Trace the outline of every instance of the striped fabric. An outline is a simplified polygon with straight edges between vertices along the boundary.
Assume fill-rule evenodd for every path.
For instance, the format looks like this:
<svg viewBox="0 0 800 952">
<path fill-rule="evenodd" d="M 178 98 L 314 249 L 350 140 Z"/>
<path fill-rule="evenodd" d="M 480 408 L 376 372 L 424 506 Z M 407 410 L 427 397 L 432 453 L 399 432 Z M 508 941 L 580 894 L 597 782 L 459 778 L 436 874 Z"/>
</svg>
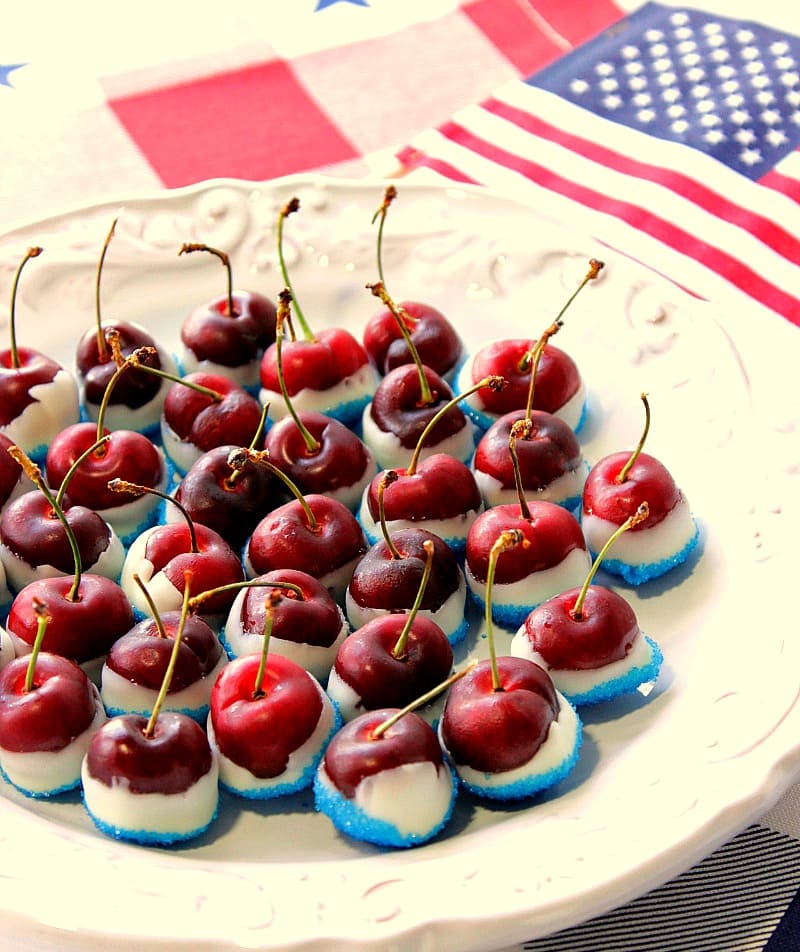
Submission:
<svg viewBox="0 0 800 952">
<path fill-rule="evenodd" d="M 650 3 L 523 82 L 507 83 L 492 96 L 455 114 L 451 120 L 415 138 L 398 155 L 406 170 L 427 167 L 458 180 L 495 186 L 528 198 L 602 236 L 617 249 L 648 262 L 690 290 L 710 298 L 730 293 L 730 287 L 800 325 L 800 72 L 800 38 L 752 23 Z"/>
</svg>

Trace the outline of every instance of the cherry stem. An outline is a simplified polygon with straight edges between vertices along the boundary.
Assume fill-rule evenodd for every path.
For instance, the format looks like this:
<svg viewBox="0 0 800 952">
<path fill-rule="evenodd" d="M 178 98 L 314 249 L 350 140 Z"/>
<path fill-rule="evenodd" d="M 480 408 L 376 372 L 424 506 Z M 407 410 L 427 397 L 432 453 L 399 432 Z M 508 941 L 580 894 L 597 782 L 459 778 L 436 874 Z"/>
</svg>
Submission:
<svg viewBox="0 0 800 952">
<path fill-rule="evenodd" d="M 83 462 L 98 449 L 106 444 L 110 439 L 110 434 L 106 434 L 95 442 L 78 456 L 71 465 L 65 475 L 60 485 L 55 498 L 57 506 L 63 507 L 63 500 L 70 482 L 74 474 Z"/>
<path fill-rule="evenodd" d="M 643 393 L 640 396 L 645 409 L 645 422 L 643 431 L 635 449 L 628 460 L 619 473 L 616 478 L 616 483 L 621 484 L 626 481 L 630 471 L 641 453 L 649 431 L 650 425 L 650 409 L 647 394 Z"/>
<path fill-rule="evenodd" d="M 136 349 L 127 357 L 123 357 L 120 347 L 118 331 L 112 329 L 106 332 L 106 338 L 111 348 L 113 358 L 117 366 L 115 371 L 109 380 L 105 390 L 98 410 L 97 429 L 97 440 L 101 439 L 103 435 L 105 414 L 109 405 L 112 392 L 118 381 L 128 368 L 134 367 L 141 368 L 141 357 L 155 353 L 155 348 L 147 345 Z"/>
<path fill-rule="evenodd" d="M 219 594 L 251 588 L 271 588 L 292 593 L 300 601 L 304 602 L 305 598 L 301 588 L 293 583 L 281 581 L 270 581 L 254 579 L 230 583 L 207 590 L 193 597 L 190 602 L 190 609 L 197 610 L 203 602 Z"/>
<path fill-rule="evenodd" d="M 557 320 L 550 325 L 542 334 L 531 352 L 529 352 L 531 365 L 530 376 L 526 407 L 526 417 L 531 418 L 534 401 L 535 384 L 538 368 L 546 345 L 552 336 L 553 336 L 563 327 L 563 322 Z"/>
<path fill-rule="evenodd" d="M 405 657 L 406 648 L 409 635 L 415 619 L 421 606 L 431 573 L 434 553 L 434 544 L 429 538 L 422 542 L 426 557 L 425 565 L 416 597 L 399 637 L 392 651 L 392 656 L 399 661 Z"/>
<path fill-rule="evenodd" d="M 46 605 L 38 599 L 34 599 L 32 605 L 34 612 L 37 616 L 37 632 L 32 647 L 27 667 L 23 690 L 26 694 L 34 689 L 35 669 L 37 660 L 40 653 L 47 627 L 52 618 L 47 612 Z"/>
<path fill-rule="evenodd" d="M 285 219 L 290 215 L 298 211 L 300 207 L 299 198 L 293 197 L 281 210 L 279 215 L 277 233 L 279 263 L 285 286 L 290 290 L 295 307 L 295 314 L 307 341 L 313 341 L 315 338 L 302 312 L 289 277 L 283 249 L 283 228 Z"/>
<path fill-rule="evenodd" d="M 95 283 L 95 309 L 96 335 L 98 355 L 101 362 L 106 362 L 109 358 L 109 350 L 102 326 L 100 297 L 101 275 L 106 255 L 111 241 L 115 233 L 116 226 L 119 219 L 119 214 L 113 220 L 103 243 L 97 269 Z"/>
<path fill-rule="evenodd" d="M 153 495 L 173 504 L 177 508 L 184 518 L 188 528 L 190 540 L 190 550 L 191 554 L 197 554 L 199 550 L 194 523 L 186 508 L 173 496 L 154 487 L 150 487 L 118 478 L 114 478 L 108 482 L 108 488 L 113 492 L 135 494 L 141 495 L 146 494 Z"/>
<path fill-rule="evenodd" d="M 398 473 L 394 470 L 387 470 L 383 474 L 379 483 L 377 495 L 379 518 L 382 534 L 392 559 L 397 560 L 402 559 L 402 555 L 394 544 L 388 529 L 385 512 L 384 499 L 384 494 L 387 487 L 399 479 Z"/>
<path fill-rule="evenodd" d="M 612 534 L 598 553 L 582 586 L 570 615 L 577 620 L 581 620 L 583 606 L 590 586 L 600 565 L 610 549 L 619 537 L 628 530 L 648 518 L 649 514 L 649 506 L 646 501 L 641 503 L 636 512 L 621 524 Z"/>
<path fill-rule="evenodd" d="M 16 271 L 13 281 L 11 291 L 11 300 L 9 321 L 10 335 L 10 345 L 11 369 L 19 369 L 20 363 L 16 337 L 16 327 L 15 318 L 17 291 L 20 275 L 24 266 L 31 258 L 36 257 L 42 253 L 43 249 L 38 246 L 34 246 L 27 249 L 26 253 Z"/>
<path fill-rule="evenodd" d="M 381 281 L 373 284 L 366 284 L 367 288 L 386 305 L 394 317 L 416 366 L 420 382 L 420 406 L 427 406 L 435 401 L 418 351 L 412 340 L 406 321 L 407 315 L 391 298 L 386 291 Z"/>
<path fill-rule="evenodd" d="M 132 573 L 132 578 L 139 588 L 148 605 L 152 617 L 156 625 L 160 638 L 167 638 L 167 633 L 157 606 L 148 589 L 140 577 L 137 573 Z"/>
<path fill-rule="evenodd" d="M 525 545 L 527 541 L 520 529 L 512 529 L 501 532 L 490 551 L 488 565 L 486 585 L 485 622 L 490 658 L 493 691 L 498 692 L 503 690 L 499 675 L 493 629 L 492 614 L 492 596 L 496 567 L 500 554 L 521 544 Z"/>
<path fill-rule="evenodd" d="M 374 728 L 369 735 L 371 740 L 377 740 L 405 715 L 424 705 L 472 671 L 478 664 L 478 660 L 474 659 L 460 671 L 453 673 L 448 678 L 401 709 L 395 712 Z"/>
<path fill-rule="evenodd" d="M 532 515 L 525 496 L 516 444 L 519 438 L 527 439 L 532 431 L 532 421 L 527 418 L 515 422 L 511 428 L 509 436 L 509 450 L 511 457 L 516 491 L 522 518 L 528 521 L 532 521 Z"/>
<path fill-rule="evenodd" d="M 188 607 L 192 577 L 191 572 L 187 570 L 184 574 L 184 586 L 181 613 L 178 628 L 175 635 L 171 653 L 162 683 L 147 724 L 144 730 L 144 736 L 148 738 L 152 737 L 155 730 L 156 722 L 165 699 L 168 693 L 176 665 L 185 626 L 189 611 Z"/>
<path fill-rule="evenodd" d="M 180 384 L 202 395 L 206 396 L 215 403 L 220 403 L 223 399 L 223 394 L 214 389 L 171 373 L 160 368 L 153 367 L 139 361 L 136 365 L 137 369 L 175 384 Z"/>
<path fill-rule="evenodd" d="M 426 425 L 419 438 L 406 471 L 406 475 L 410 476 L 415 474 L 424 445 L 425 441 L 439 422 L 449 410 L 456 406 L 463 400 L 480 389 L 487 387 L 494 391 L 501 391 L 506 384 L 506 380 L 501 376 L 491 375 L 486 377 L 463 392 L 455 396 L 438 410 Z"/>
<path fill-rule="evenodd" d="M 267 597 L 265 601 L 265 621 L 262 646 L 259 664 L 256 675 L 252 698 L 256 699 L 264 696 L 263 683 L 266 671 L 269 647 L 274 619 L 274 610 L 281 598 L 279 592 L 273 591 Z"/>
<path fill-rule="evenodd" d="M 313 532 L 318 531 L 318 523 L 308 502 L 296 484 L 269 459 L 267 451 L 257 451 L 247 448 L 238 448 L 231 451 L 228 457 L 228 465 L 235 471 L 242 470 L 248 461 L 263 466 L 284 483 L 297 500 L 303 509 L 308 523 L 309 530 Z"/>
<path fill-rule="evenodd" d="M 225 315 L 231 317 L 235 316 L 235 311 L 233 297 L 233 276 L 229 255 L 220 250 L 202 243 L 184 243 L 178 251 L 178 255 L 200 251 L 208 252 L 218 257 L 226 269 L 227 275 L 227 299 Z"/>
<path fill-rule="evenodd" d="M 305 443 L 308 454 L 313 455 L 319 452 L 321 445 L 302 422 L 292 402 L 287 389 L 283 373 L 282 350 L 283 322 L 290 322 L 290 307 L 292 300 L 292 292 L 286 288 L 279 294 L 276 323 L 276 367 L 281 394 L 285 404 Z"/>
<path fill-rule="evenodd" d="M 555 319 L 553 323 L 561 325 L 563 316 L 579 293 L 588 282 L 597 278 L 605 263 L 593 258 L 589 261 L 589 269 L 586 275 L 562 307 Z M 532 357 L 532 351 L 528 351 L 524 356 L 519 366 L 520 371 L 524 371 Z"/>
<path fill-rule="evenodd" d="M 381 205 L 373 215 L 371 223 L 374 224 L 376 220 L 380 218 L 377 239 L 377 266 L 379 277 L 381 282 L 385 287 L 385 282 L 382 263 L 382 250 L 383 234 L 386 217 L 389 207 L 398 194 L 394 185 L 389 185 L 385 190 L 383 200 Z"/>
<path fill-rule="evenodd" d="M 77 602 L 82 573 L 82 562 L 80 550 L 77 540 L 62 508 L 57 502 L 51 491 L 44 481 L 40 468 L 16 445 L 8 446 L 8 452 L 20 466 L 27 477 L 33 482 L 46 498 L 63 527 L 72 553 L 74 565 L 74 581 L 67 596 L 68 602 Z"/>
<path fill-rule="evenodd" d="M 270 404 L 267 403 L 262 406 L 260 420 L 247 451 L 252 453 L 257 452 L 257 447 L 263 436 L 265 428 Z M 243 459 L 242 464 L 242 468 L 232 468 L 231 475 L 224 480 L 223 484 L 225 489 L 232 490 L 244 471 L 244 466 L 250 461 L 247 459 Z M 228 461 L 230 466 L 230 458 Z"/>
</svg>

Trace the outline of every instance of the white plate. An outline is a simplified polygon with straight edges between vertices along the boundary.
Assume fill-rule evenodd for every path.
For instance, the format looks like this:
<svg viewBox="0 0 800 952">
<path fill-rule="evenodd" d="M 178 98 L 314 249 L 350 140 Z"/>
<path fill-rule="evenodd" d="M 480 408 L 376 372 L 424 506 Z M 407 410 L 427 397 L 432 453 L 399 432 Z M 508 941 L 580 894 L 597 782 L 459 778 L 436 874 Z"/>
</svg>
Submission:
<svg viewBox="0 0 800 952">
<path fill-rule="evenodd" d="M 630 596 L 644 630 L 661 643 L 667 663 L 653 692 L 587 711 L 584 749 L 574 774 L 555 791 L 522 809 L 480 804 L 463 796 L 447 833 L 437 842 L 406 852 L 383 852 L 345 840 L 310 808 L 310 794 L 265 807 L 226 800 L 219 820 L 204 839 L 173 852 L 119 844 L 95 834 L 76 797 L 54 804 L 27 801 L 5 786 L 0 802 L 0 904 L 4 935 L 70 950 L 113 942 L 120 948 L 229 948 L 489 949 L 563 929 L 639 894 L 692 864 L 772 804 L 796 776 L 800 761 L 799 658 L 793 587 L 797 440 L 766 342 L 778 341 L 787 368 L 800 351 L 796 329 L 762 320 L 756 340 L 748 339 L 748 314 L 717 314 L 647 269 L 537 216 L 537 211 L 485 190 L 402 183 L 386 227 L 385 269 L 388 289 L 397 297 L 426 299 L 446 312 L 472 347 L 491 336 L 539 335 L 583 275 L 590 256 L 605 258 L 607 269 L 576 301 L 556 342 L 574 355 L 590 388 L 590 418 L 582 439 L 587 460 L 636 443 L 642 423 L 641 392 L 648 391 L 654 416 L 647 449 L 667 463 L 685 490 L 703 529 L 699 556 L 685 569 Z M 303 176 L 266 184 L 225 181 L 66 212 L 0 237 L 0 301 L 7 301 L 12 273 L 28 244 L 41 244 L 46 253 L 25 267 L 17 307 L 18 340 L 71 362 L 75 338 L 93 321 L 95 264 L 112 217 L 124 206 L 101 283 L 104 318 L 137 320 L 174 340 L 179 319 L 197 303 L 224 290 L 224 273 L 216 258 L 176 255 L 183 241 L 205 241 L 232 254 L 236 283 L 275 296 L 281 287 L 274 240 L 277 210 L 294 194 L 302 206 L 285 227 L 293 285 L 312 327 L 335 321 L 359 330 L 376 305 L 363 284 L 376 279 L 374 212 L 384 186 Z"/>
</svg>

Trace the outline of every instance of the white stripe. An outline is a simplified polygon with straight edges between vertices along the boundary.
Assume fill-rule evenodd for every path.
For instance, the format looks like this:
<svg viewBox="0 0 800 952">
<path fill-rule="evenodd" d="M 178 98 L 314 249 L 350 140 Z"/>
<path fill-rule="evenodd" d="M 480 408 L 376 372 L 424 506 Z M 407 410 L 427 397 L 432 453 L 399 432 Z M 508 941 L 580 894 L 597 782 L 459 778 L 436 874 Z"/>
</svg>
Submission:
<svg viewBox="0 0 800 952">
<path fill-rule="evenodd" d="M 702 184 L 743 208 L 779 223 L 788 223 L 787 216 L 796 213 L 796 203 L 771 189 L 766 195 L 761 187 L 715 159 L 696 150 L 671 141 L 659 138 L 621 124 L 612 122 L 573 104 L 550 92 L 518 82 L 503 85 L 495 94 L 496 98 L 527 112 L 558 128 L 599 144 L 638 161 L 657 168 L 672 169 Z"/>
<path fill-rule="evenodd" d="M 413 140 L 411 146 L 433 158 L 448 163 L 472 179 L 531 205 L 543 216 L 571 229 L 578 235 L 594 236 L 613 248 L 648 266 L 706 299 L 734 307 L 748 306 L 763 309 L 760 304 L 744 294 L 715 272 L 695 260 L 613 216 L 590 208 L 530 181 L 519 174 L 447 139 L 435 130 L 428 130 Z M 764 306 L 763 313 L 773 313 Z"/>
<path fill-rule="evenodd" d="M 457 118 L 470 131 L 490 143 L 502 143 L 502 148 L 522 158 L 541 165 L 558 175 L 606 195 L 611 199 L 637 206 L 703 240 L 707 244 L 745 263 L 755 271 L 785 289 L 797 287 L 800 280 L 799 269 L 742 227 L 731 225 L 661 184 L 635 178 L 577 154 L 570 149 L 531 134 L 512 123 L 481 108 L 463 110 Z M 581 129 L 586 112 L 561 101 L 562 117 L 559 128 Z M 599 144 L 610 146 L 616 135 L 614 127 L 604 122 L 596 137 Z M 606 143 L 600 142 L 600 132 L 605 132 Z M 751 186 L 760 192 L 765 191 L 759 186 Z M 774 198 L 782 198 L 773 192 Z"/>
</svg>

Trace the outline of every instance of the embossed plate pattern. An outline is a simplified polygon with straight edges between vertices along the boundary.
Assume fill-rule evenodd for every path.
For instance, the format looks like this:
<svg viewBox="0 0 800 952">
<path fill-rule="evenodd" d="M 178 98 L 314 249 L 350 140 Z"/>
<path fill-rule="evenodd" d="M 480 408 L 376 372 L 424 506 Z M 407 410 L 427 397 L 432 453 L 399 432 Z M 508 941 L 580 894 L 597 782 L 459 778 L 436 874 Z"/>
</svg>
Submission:
<svg viewBox="0 0 800 952">
<path fill-rule="evenodd" d="M 388 288 L 399 298 L 421 298 L 438 306 L 457 324 L 470 348 L 491 337 L 539 334 L 574 289 L 592 255 L 607 261 L 602 276 L 577 299 L 556 342 L 575 356 L 589 388 L 590 416 L 581 438 L 587 461 L 635 443 L 641 427 L 640 393 L 647 390 L 654 415 L 647 449 L 667 463 L 685 490 L 702 527 L 699 554 L 685 569 L 630 596 L 645 632 L 660 641 L 666 668 L 651 692 L 586 711 L 584 748 L 575 773 L 550 794 L 515 810 L 460 797 L 453 821 L 440 840 L 409 852 L 383 852 L 342 839 L 310 808 L 310 794 L 266 807 L 224 799 L 220 818 L 207 836 L 173 852 L 118 844 L 95 833 L 75 796 L 52 804 L 26 801 L 5 785 L 0 791 L 0 908 L 6 936 L 58 937 L 59 948 L 86 948 L 113 940 L 122 947 L 251 948 L 490 949 L 566 927 L 640 893 L 691 864 L 771 805 L 798 771 L 800 645 L 792 637 L 790 572 L 797 499 L 797 422 L 781 402 L 766 340 L 774 333 L 784 364 L 798 355 L 797 340 L 782 326 L 760 323 L 758 340 L 749 340 L 749 315 L 715 311 L 646 269 L 546 219 L 517 201 L 485 190 L 402 183 L 386 227 L 384 263 Z M 270 183 L 224 181 L 61 213 L 0 235 L 0 316 L 6 318 L 11 276 L 26 246 L 40 243 L 46 252 L 26 268 L 17 305 L 19 343 L 40 347 L 70 364 L 76 339 L 94 318 L 94 277 L 101 244 L 112 218 L 123 208 L 102 276 L 103 316 L 135 320 L 174 342 L 180 318 L 197 303 L 224 290 L 224 274 L 213 258 L 176 255 L 183 241 L 204 241 L 231 254 L 237 285 L 276 295 L 282 285 L 275 255 L 277 209 L 294 194 L 302 208 L 286 225 L 288 260 L 296 292 L 312 327 L 335 321 L 359 332 L 375 305 L 364 284 L 376 279 L 374 213 L 384 185 L 302 176 Z M 480 654 L 482 641 L 471 639 L 467 651 Z"/>
</svg>

